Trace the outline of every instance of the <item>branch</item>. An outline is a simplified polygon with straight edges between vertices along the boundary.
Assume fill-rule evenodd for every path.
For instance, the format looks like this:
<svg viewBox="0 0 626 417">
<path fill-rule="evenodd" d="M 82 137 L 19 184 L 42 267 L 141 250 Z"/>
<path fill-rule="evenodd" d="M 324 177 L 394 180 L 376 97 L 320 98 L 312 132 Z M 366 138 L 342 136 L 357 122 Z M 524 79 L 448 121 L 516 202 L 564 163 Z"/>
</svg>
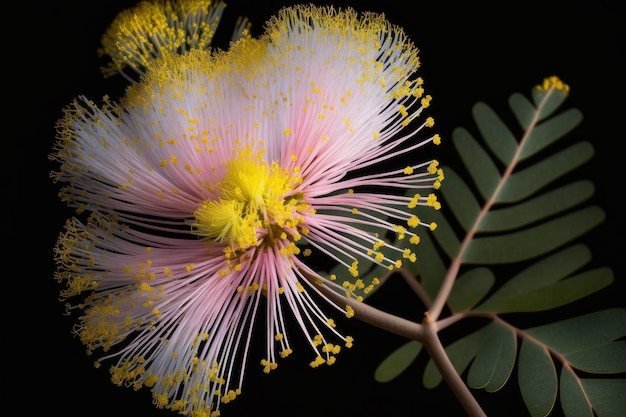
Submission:
<svg viewBox="0 0 626 417">
<path fill-rule="evenodd" d="M 338 306 L 344 309 L 346 305 L 350 305 L 355 311 L 355 317 L 362 321 L 379 328 L 404 337 L 421 342 L 424 340 L 424 332 L 421 324 L 382 311 L 360 301 L 350 298 L 348 298 L 325 286 L 320 286 L 319 290 L 327 297 Z"/>
<path fill-rule="evenodd" d="M 486 414 L 476 400 L 463 380 L 454 367 L 446 353 L 444 348 L 437 334 L 437 323 L 432 321 L 428 312 L 425 312 L 423 324 L 424 338 L 423 345 L 429 354 L 443 378 L 465 410 L 470 417 L 486 417 Z"/>
</svg>

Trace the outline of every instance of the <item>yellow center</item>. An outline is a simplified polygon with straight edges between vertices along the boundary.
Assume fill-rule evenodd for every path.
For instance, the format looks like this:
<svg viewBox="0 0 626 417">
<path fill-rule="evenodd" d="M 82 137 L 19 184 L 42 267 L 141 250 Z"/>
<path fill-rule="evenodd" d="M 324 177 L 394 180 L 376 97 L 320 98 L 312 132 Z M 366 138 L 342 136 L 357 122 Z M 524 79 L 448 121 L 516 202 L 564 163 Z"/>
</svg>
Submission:
<svg viewBox="0 0 626 417">
<path fill-rule="evenodd" d="M 196 210 L 192 229 L 195 234 L 209 240 L 227 244 L 229 249 L 227 253 L 265 244 L 273 244 L 277 239 L 294 241 L 299 238 L 298 225 L 303 221 L 301 215 L 309 206 L 302 201 L 303 197 L 302 193 L 294 193 L 294 187 L 301 182 L 301 177 L 291 173 L 274 162 L 269 166 L 263 160 L 241 156 L 229 161 L 224 178 L 216 187 L 218 191 L 218 198 L 214 200 L 205 200 L 200 208 Z"/>
</svg>

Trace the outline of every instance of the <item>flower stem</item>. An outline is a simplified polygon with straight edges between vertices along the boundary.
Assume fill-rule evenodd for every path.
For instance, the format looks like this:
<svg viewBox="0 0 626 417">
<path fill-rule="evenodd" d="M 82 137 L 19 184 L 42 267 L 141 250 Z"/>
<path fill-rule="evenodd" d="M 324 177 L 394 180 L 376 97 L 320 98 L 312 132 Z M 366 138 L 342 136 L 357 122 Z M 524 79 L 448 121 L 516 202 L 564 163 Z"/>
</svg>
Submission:
<svg viewBox="0 0 626 417">
<path fill-rule="evenodd" d="M 424 337 L 423 326 L 419 323 L 414 322 L 382 311 L 369 305 L 351 298 L 347 298 L 329 288 L 323 286 L 319 288 L 322 293 L 338 306 L 342 308 L 349 304 L 355 311 L 355 317 L 360 320 L 379 328 L 404 337 L 421 342 Z"/>
</svg>

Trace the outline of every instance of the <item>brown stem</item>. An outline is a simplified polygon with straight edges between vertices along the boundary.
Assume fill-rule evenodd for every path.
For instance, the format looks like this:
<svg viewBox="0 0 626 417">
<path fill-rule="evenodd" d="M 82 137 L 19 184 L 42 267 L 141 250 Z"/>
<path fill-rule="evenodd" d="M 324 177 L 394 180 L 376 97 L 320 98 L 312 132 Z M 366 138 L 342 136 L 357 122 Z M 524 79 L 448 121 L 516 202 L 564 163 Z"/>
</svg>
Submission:
<svg viewBox="0 0 626 417">
<path fill-rule="evenodd" d="M 322 293 L 341 308 L 345 308 L 346 305 L 350 305 L 355 311 L 355 317 L 360 320 L 379 328 L 404 337 L 421 342 L 425 336 L 421 324 L 382 311 L 362 302 L 346 297 L 329 288 L 320 285 L 319 289 Z"/>
<path fill-rule="evenodd" d="M 426 311 L 423 323 L 424 336 L 423 345 L 429 354 L 443 378 L 452 391 L 455 396 L 470 417 L 486 417 L 486 414 L 476 400 L 463 380 L 454 367 L 446 353 L 437 333 L 437 324 L 431 320 L 429 315 Z"/>
</svg>

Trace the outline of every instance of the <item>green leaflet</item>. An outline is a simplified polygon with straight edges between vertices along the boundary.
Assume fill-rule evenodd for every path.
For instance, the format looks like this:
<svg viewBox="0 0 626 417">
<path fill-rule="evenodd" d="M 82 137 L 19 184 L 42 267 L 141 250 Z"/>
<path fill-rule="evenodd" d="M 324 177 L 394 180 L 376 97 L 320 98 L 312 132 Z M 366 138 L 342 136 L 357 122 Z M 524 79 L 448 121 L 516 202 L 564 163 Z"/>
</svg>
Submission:
<svg viewBox="0 0 626 417">
<path fill-rule="evenodd" d="M 534 312 L 547 310 L 562 306 L 585 297 L 607 286 L 613 282 L 613 275 L 611 270 L 607 268 L 602 268 L 585 272 L 555 283 L 532 289 L 527 288 L 526 291 L 506 297 L 500 296 L 491 298 L 482 305 L 476 308 L 476 311 L 488 311 L 500 313 L 525 312 Z"/>
<path fill-rule="evenodd" d="M 515 173 L 504 183 L 499 193 L 493 197 L 497 203 L 508 203 L 520 201 L 528 197 L 537 192 L 555 180 L 585 163 L 592 157 L 594 152 L 592 146 L 589 142 L 581 141 L 566 148 L 561 151 Z"/>
<path fill-rule="evenodd" d="M 457 128 L 453 131 L 452 138 L 453 142 L 463 163 L 479 191 L 483 199 L 487 200 L 492 196 L 500 180 L 500 173 L 497 166 L 489 155 L 466 129 L 462 128 Z"/>
<path fill-rule="evenodd" d="M 529 412 L 532 417 L 545 417 L 550 413 L 554 406 L 556 399 L 558 384 L 556 369 L 549 353 L 546 349 L 525 339 L 521 342 L 519 354 L 518 371 L 518 382 L 521 394 Z"/>
<path fill-rule="evenodd" d="M 537 327 L 526 329 L 525 333 L 547 346 L 556 352 L 566 356 L 571 354 L 606 345 L 626 335 L 626 308 L 614 308 L 592 313 Z"/>
<path fill-rule="evenodd" d="M 605 214 L 601 209 L 595 206 L 591 206 L 531 227 L 507 234 L 474 238 L 463 255 L 463 262 L 470 264 L 497 264 L 519 262 L 536 257 L 558 248 L 568 242 L 590 231 L 604 220 Z"/>
<path fill-rule="evenodd" d="M 572 183 L 544 193 L 515 205 L 503 208 L 497 208 L 488 212 L 478 226 L 478 231 L 483 232 L 500 232 L 524 227 L 553 215 L 563 212 L 589 199 L 593 194 L 595 188 L 592 182 L 584 180 Z M 446 171 L 446 182 L 450 173 Z"/>
<path fill-rule="evenodd" d="M 461 243 L 454 229 L 444 216 L 443 212 L 441 211 L 434 211 L 428 214 L 428 220 L 437 223 L 437 228 L 431 235 L 440 246 L 449 258 L 453 258 L 459 251 Z M 416 248 L 416 254 L 422 244 L 421 242 Z M 425 262 L 429 262 L 426 258 Z"/>
<path fill-rule="evenodd" d="M 453 312 L 459 312 L 469 310 L 482 300 L 492 287 L 495 281 L 495 277 L 489 268 L 479 267 L 470 270 L 461 275 L 455 280 L 453 288 L 448 299 L 448 304 Z"/>
<path fill-rule="evenodd" d="M 429 233 L 424 233 L 420 235 L 421 240 L 420 244 L 413 248 L 417 256 L 417 262 L 408 264 L 407 269 L 417 277 L 419 276 L 421 284 L 425 292 L 431 299 L 436 296 L 446 271 L 446 266 L 439 252 L 435 246 Z"/>
<path fill-rule="evenodd" d="M 478 225 L 476 224 L 481 208 L 469 187 L 457 173 L 451 167 L 444 167 L 446 177 L 445 182 L 446 186 L 441 188 L 441 193 L 445 200 L 449 209 L 466 232 L 476 226 L 478 231 L 497 232 L 520 228 L 571 208 L 587 200 L 593 195 L 594 189 L 593 183 L 586 180 L 574 182 L 544 193 L 515 205 L 502 208 L 496 208 L 486 213 Z"/>
<path fill-rule="evenodd" d="M 397 349 L 393 352 L 379 364 L 375 371 L 375 380 L 379 382 L 388 382 L 394 379 L 408 368 L 418 355 L 422 348 L 421 344 L 415 341 L 409 341 Z"/>
<path fill-rule="evenodd" d="M 494 392 L 500 389 L 504 386 L 511 374 L 515 364 L 517 348 L 517 342 L 515 333 L 509 328 L 499 323 L 493 322 L 489 329 L 488 336 L 478 352 L 468 371 L 467 382 L 470 387 L 475 388 L 482 388 L 489 392 Z"/>
<path fill-rule="evenodd" d="M 622 417 L 626 408 L 626 379 L 610 379 L 580 378 L 564 367 L 561 373 L 560 394 L 562 407 L 564 412 L 567 417 L 594 417 L 594 411 L 596 416 L 603 417 Z"/>
<path fill-rule="evenodd" d="M 594 417 L 593 410 L 600 417 L 623 417 L 626 406 L 626 379 L 606 379 L 584 378 L 579 379 L 564 369 L 561 373 L 561 384 L 560 388 L 561 398 L 561 403 L 566 416 L 571 417 L 585 416 Z"/>
<path fill-rule="evenodd" d="M 473 106 L 472 113 L 477 126 L 485 142 L 491 150 L 499 159 L 504 165 L 509 165 L 513 159 L 517 148 L 517 141 L 513 133 L 492 109 L 484 103 L 480 102 Z"/>
<path fill-rule="evenodd" d="M 611 270 L 607 268 L 601 268 L 575 275 L 570 275 L 589 262 L 591 255 L 590 251 L 583 245 L 575 245 L 540 260 L 523 270 L 511 278 L 486 300 L 473 310 L 480 312 L 486 312 L 503 313 L 539 311 L 557 307 L 587 296 L 613 282 L 613 275 Z"/>
<path fill-rule="evenodd" d="M 626 397 L 624 394 L 626 391 L 626 379 L 600 379 L 584 378 L 581 380 L 584 389 L 590 399 L 594 409 L 600 417 L 619 417 L 623 416 L 626 409 Z"/>
<path fill-rule="evenodd" d="M 622 372 L 626 372 L 626 341 L 617 341 L 566 355 L 566 360 L 576 368 L 588 373 L 605 374 L 609 374 Z"/>
<path fill-rule="evenodd" d="M 520 93 L 513 93 L 509 98 L 508 103 L 520 126 L 525 131 L 535 122 L 538 115 L 535 106 L 525 96 Z"/>
<path fill-rule="evenodd" d="M 475 225 L 481 209 L 480 205 L 471 190 L 460 176 L 450 167 L 444 166 L 443 168 L 445 175 L 445 187 L 442 185 L 441 193 L 449 209 L 465 231 L 469 231 Z"/>
<path fill-rule="evenodd" d="M 594 417 L 592 406 L 585 397 L 583 389 L 578 383 L 577 379 L 568 369 L 563 368 L 560 375 L 560 395 L 561 405 L 566 416 L 569 417 Z"/>
</svg>

